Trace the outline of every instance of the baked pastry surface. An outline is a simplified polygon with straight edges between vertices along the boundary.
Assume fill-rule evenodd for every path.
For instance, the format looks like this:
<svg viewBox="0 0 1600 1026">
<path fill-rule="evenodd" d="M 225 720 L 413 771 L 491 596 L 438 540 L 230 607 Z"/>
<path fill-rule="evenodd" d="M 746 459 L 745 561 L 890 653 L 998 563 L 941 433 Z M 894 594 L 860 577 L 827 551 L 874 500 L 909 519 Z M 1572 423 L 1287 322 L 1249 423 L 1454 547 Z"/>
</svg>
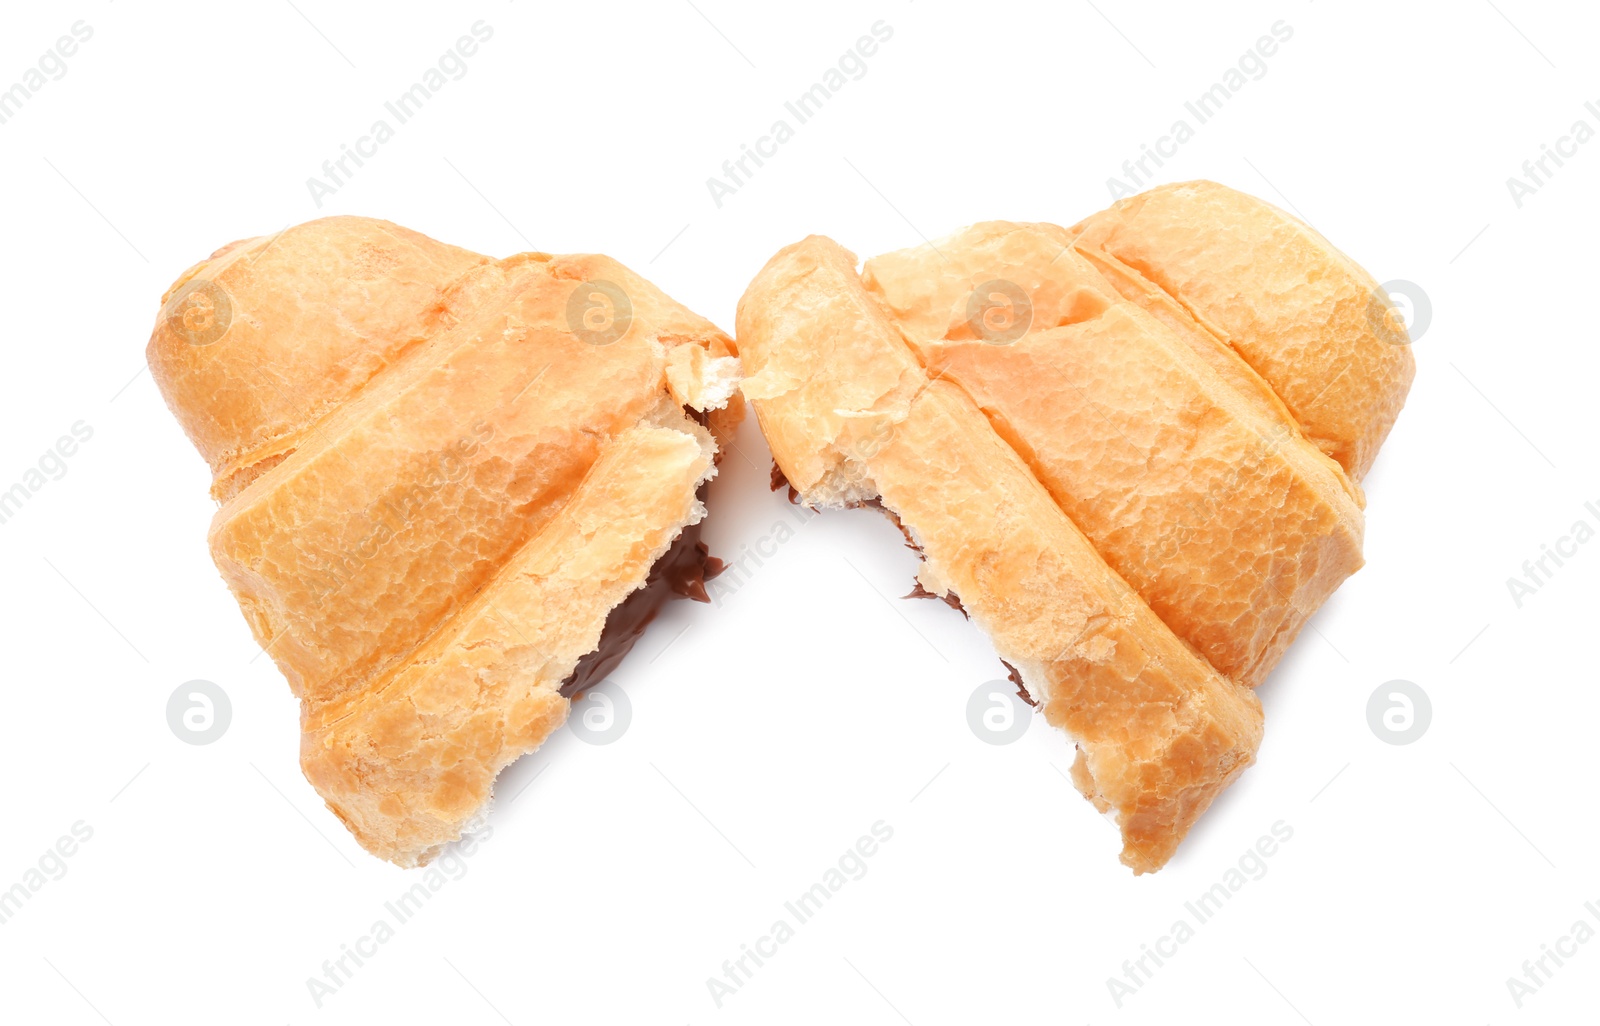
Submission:
<svg viewBox="0 0 1600 1026">
<path fill-rule="evenodd" d="M 1208 182 L 1132 198 L 1072 230 L 1046 224 L 982 223 L 925 246 L 872 258 L 858 275 L 853 254 L 817 235 L 778 252 L 750 285 L 739 305 L 738 338 L 747 378 L 743 384 L 782 473 L 803 501 L 818 507 L 881 503 L 922 550 L 921 589 L 961 604 L 1055 723 L 1079 745 L 1074 783 L 1123 830 L 1123 861 L 1141 873 L 1162 866 L 1202 810 L 1253 760 L 1262 733 L 1261 706 L 1252 693 L 1325 598 L 1362 563 L 1363 495 L 1352 474 L 1364 471 L 1393 422 L 1413 372 L 1409 347 L 1380 336 L 1366 315 L 1381 289 L 1319 236 L 1268 205 Z"/>
<path fill-rule="evenodd" d="M 1366 473 L 1403 405 L 1416 369 L 1404 325 L 1379 313 L 1391 308 L 1376 280 L 1312 228 L 1264 201 L 1213 182 L 1197 181 L 1159 187 L 1123 200 L 1074 227 L 1079 246 L 1118 261 L 1179 302 L 1235 350 L 1270 385 L 1299 422 L 1306 437 L 1334 459 L 1358 482 Z"/>
<path fill-rule="evenodd" d="M 706 512 L 697 492 L 714 475 L 718 443 L 738 422 L 737 360 L 729 337 L 609 257 L 526 254 L 492 261 L 381 221 L 339 216 L 227 247 L 186 274 L 165 298 L 147 356 L 169 405 L 213 470 L 218 509 L 208 537 L 213 556 L 259 642 L 272 655 L 302 703 L 302 764 L 308 779 L 367 849 L 401 865 L 422 864 L 485 811 L 498 770 L 537 746 L 566 720 L 574 671 L 602 642 L 611 612 L 650 579 L 652 568 Z M 194 323 L 195 303 L 227 324 Z"/>
</svg>

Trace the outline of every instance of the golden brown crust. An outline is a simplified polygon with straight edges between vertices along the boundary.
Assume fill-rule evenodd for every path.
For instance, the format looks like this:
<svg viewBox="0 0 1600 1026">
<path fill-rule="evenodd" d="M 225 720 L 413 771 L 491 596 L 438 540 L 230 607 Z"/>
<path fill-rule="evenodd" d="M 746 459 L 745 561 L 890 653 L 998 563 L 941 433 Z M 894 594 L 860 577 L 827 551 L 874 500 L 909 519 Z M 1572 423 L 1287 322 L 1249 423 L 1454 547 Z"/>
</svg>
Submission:
<svg viewBox="0 0 1600 1026">
<path fill-rule="evenodd" d="M 1072 251 L 1072 234 L 1054 224 L 995 221 L 977 223 L 935 243 L 879 255 L 867 261 L 860 276 L 867 289 L 880 298 L 908 341 L 979 338 L 1009 331 L 1014 317 L 1020 317 L 1016 328 L 1038 330 L 1079 320 L 1100 306 L 1105 284 L 1084 268 L 1082 259 Z M 1021 312 L 1009 309 L 1005 288 L 1014 284 L 1027 299 Z M 984 317 L 985 312 L 998 316 L 998 321 Z"/>
<path fill-rule="evenodd" d="M 289 460 L 269 470 L 216 514 L 211 534 L 212 553 L 263 646 L 275 657 L 296 692 L 313 705 L 362 688 L 499 572 L 506 558 L 557 514 L 592 465 L 604 440 L 635 424 L 660 401 L 665 360 L 641 318 L 614 344 L 594 346 L 557 327 L 548 314 L 553 282 L 540 264 L 521 267 L 480 316 L 443 335 L 424 357 L 410 361 L 318 426 Z"/>
<path fill-rule="evenodd" d="M 488 259 L 383 221 L 345 216 L 311 221 L 276 234 L 234 243 L 187 271 L 167 292 L 145 355 L 171 410 L 217 476 L 216 496 L 224 499 L 240 487 L 233 476 L 248 473 L 256 462 L 282 454 L 308 425 L 355 393 L 415 344 L 437 331 L 445 301 L 443 286 Z M 208 282 L 223 295 L 193 292 Z"/>
<path fill-rule="evenodd" d="M 1117 816 L 1124 838 L 1123 861 L 1140 872 L 1160 868 L 1202 809 L 1252 760 L 1260 738 L 1261 707 L 1250 692 L 1225 679 L 1180 641 L 1104 561 L 967 396 L 950 382 L 928 380 L 878 298 L 868 292 L 854 271 L 854 257 L 831 241 L 815 236 L 779 252 L 753 281 L 740 302 L 738 331 L 750 397 L 780 468 L 809 503 L 836 504 L 881 496 L 926 553 L 922 582 L 933 593 L 954 593 L 1045 707 L 1047 718 L 1071 734 L 1088 756 L 1081 788 Z"/>
<path fill-rule="evenodd" d="M 226 248 L 196 270 L 223 286 L 234 317 L 226 332 L 192 346 L 183 324 L 160 319 L 150 346 L 152 370 L 168 401 L 217 474 L 214 492 L 225 500 L 210 530 L 213 555 L 253 630 L 302 699 L 306 774 L 368 850 L 405 866 L 425 861 L 479 814 L 500 769 L 561 725 L 568 705 L 557 689 L 579 659 L 595 648 L 609 611 L 644 581 L 654 559 L 703 514 L 695 489 L 714 472 L 715 438 L 732 434 L 741 406 L 728 398 L 739 370 L 731 338 L 610 258 L 529 253 L 493 262 L 381 222 L 338 217 Z M 705 417 L 711 433 L 684 415 L 686 407 Z"/>
<path fill-rule="evenodd" d="M 930 374 L 961 385 L 1103 556 L 1181 639 L 1196 647 L 1220 672 L 1249 687 L 1261 682 L 1312 613 L 1361 562 L 1362 518 L 1352 486 L 1339 467 L 1309 444 L 1264 383 L 1240 359 L 1175 306 L 1150 297 L 1138 305 L 1122 297 L 1056 226 L 991 222 L 973 226 L 938 242 L 868 260 L 862 279 L 896 314 Z M 990 326 L 1007 330 L 976 337 L 967 312 L 992 289 L 1020 320 Z"/>
<path fill-rule="evenodd" d="M 758 362 L 744 361 L 743 395 L 753 402 L 762 429 L 790 484 L 816 505 L 841 505 L 872 498 L 877 492 L 856 476 L 863 458 L 879 448 L 884 432 L 905 415 L 910 399 L 926 380 L 914 355 L 905 345 L 863 344 L 863 339 L 899 338 L 882 305 L 860 287 L 852 256 L 825 237 L 812 236 L 777 253 L 741 299 L 737 316 L 739 339 L 756 338 L 764 342 Z M 799 344 L 771 344 L 773 340 L 800 340 Z"/>
<path fill-rule="evenodd" d="M 964 387 L 1113 568 L 1147 601 L 1178 636 L 1196 648 L 1216 669 L 1250 688 L 1262 682 L 1311 614 L 1361 562 L 1362 517 L 1353 500 L 1326 475 L 1318 480 L 1291 458 L 1294 442 L 1287 434 L 1260 433 L 1195 367 L 1183 367 L 1136 308 L 1120 305 L 1089 321 L 1027 336 L 1001 352 L 983 343 L 935 343 L 927 347 L 930 371 Z"/>
<path fill-rule="evenodd" d="M 1210 325 L 1273 387 L 1313 441 L 1359 482 L 1399 414 L 1414 374 L 1414 360 L 1405 334 L 1382 316 L 1389 301 L 1372 277 L 1308 226 L 1266 202 L 1212 182 L 1196 181 L 1159 187 L 1121 201 L 1075 226 L 1079 246 L 1108 253 L 1153 283 Z"/>
<path fill-rule="evenodd" d="M 817 236 L 779 252 L 751 284 L 739 306 L 739 338 L 750 378 L 745 385 L 780 468 L 808 503 L 831 506 L 880 498 L 925 555 L 919 587 L 960 601 L 1055 723 L 1080 745 L 1072 781 L 1122 828 L 1123 861 L 1139 872 L 1160 868 L 1214 797 L 1252 761 L 1261 736 L 1261 708 L 1251 693 L 1324 598 L 1361 564 L 1362 494 L 1353 479 L 1368 467 L 1411 381 L 1411 355 L 1368 321 L 1376 284 L 1317 235 L 1269 206 L 1205 182 L 1152 191 L 1068 231 L 1053 225 L 985 222 L 935 242 L 871 259 L 858 279 L 852 254 Z"/>
<path fill-rule="evenodd" d="M 1158 320 L 1203 359 L 1244 401 L 1252 405 L 1263 419 L 1292 427 L 1295 433 L 1304 436 L 1293 415 L 1274 391 L 1223 339 L 1219 330 L 1208 324 L 1119 260 L 1102 251 L 1075 246 L 1075 252 L 1097 271 L 1118 294 Z M 1359 487 L 1338 468 L 1342 486 L 1355 495 L 1361 505 Z M 1323 456 L 1326 461 L 1336 467 L 1331 458 Z"/>
<path fill-rule="evenodd" d="M 694 490 L 711 473 L 710 440 L 704 431 L 677 413 L 677 426 L 638 425 L 610 442 L 560 515 L 514 555 L 464 609 L 392 674 L 351 698 L 307 711 L 301 757 L 306 776 L 368 850 L 403 865 L 425 863 L 439 847 L 459 837 L 463 824 L 481 814 L 500 769 L 539 745 L 565 721 L 570 703 L 558 691 L 580 658 L 597 646 L 608 612 L 639 585 L 682 527 L 703 515 Z"/>
<path fill-rule="evenodd" d="M 921 394 L 871 467 L 885 504 L 906 524 L 924 551 L 931 578 L 957 596 L 974 621 L 988 634 L 1001 658 L 1018 669 L 1030 692 L 1042 700 L 1047 720 L 1067 733 L 1080 748 L 1092 787 L 1079 788 L 1117 819 L 1123 838 L 1122 861 L 1138 872 L 1154 871 L 1166 863 L 1201 812 L 1253 760 L 1262 736 L 1262 710 L 1253 693 L 1223 678 L 1179 640 L 1106 563 L 1030 474 L 1015 453 L 987 427 L 967 396 L 948 382 L 935 381 Z"/>
</svg>

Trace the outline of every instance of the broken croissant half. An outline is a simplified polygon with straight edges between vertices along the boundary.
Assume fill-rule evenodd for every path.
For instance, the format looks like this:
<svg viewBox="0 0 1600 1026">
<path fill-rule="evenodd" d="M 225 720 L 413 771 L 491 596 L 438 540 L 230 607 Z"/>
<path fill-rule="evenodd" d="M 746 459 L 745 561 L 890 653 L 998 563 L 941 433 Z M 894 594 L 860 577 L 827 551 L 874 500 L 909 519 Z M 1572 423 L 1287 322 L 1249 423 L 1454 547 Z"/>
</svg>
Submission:
<svg viewBox="0 0 1600 1026">
<path fill-rule="evenodd" d="M 958 603 L 983 630 L 1044 715 L 1078 745 L 1073 783 L 1122 830 L 1122 861 L 1139 873 L 1160 868 L 1218 793 L 1253 761 L 1262 735 L 1262 708 L 1254 692 L 1316 609 L 1362 563 L 1363 497 L 1358 484 L 1395 420 L 1415 370 L 1405 331 L 1377 283 L 1312 229 L 1264 202 L 1207 181 L 1163 187 L 1122 201 L 1069 230 L 1050 224 L 984 222 L 925 246 L 875 257 L 857 274 L 855 256 L 819 235 L 782 249 L 753 280 L 738 306 L 737 336 L 750 399 L 780 471 L 798 499 L 817 507 L 879 506 L 922 552 L 917 591 Z"/>
<path fill-rule="evenodd" d="M 166 295 L 146 355 L 165 400 L 214 473 L 210 549 L 255 634 L 302 702 L 302 769 L 329 806 L 368 851 L 403 866 L 424 864 L 486 811 L 498 772 L 563 725 L 572 697 L 608 674 L 668 594 L 705 595 L 702 576 L 718 568 L 698 539 L 702 490 L 740 414 L 736 350 L 726 335 L 611 258 L 528 253 L 496 261 L 378 220 L 337 216 L 225 247 L 186 273 Z"/>
</svg>

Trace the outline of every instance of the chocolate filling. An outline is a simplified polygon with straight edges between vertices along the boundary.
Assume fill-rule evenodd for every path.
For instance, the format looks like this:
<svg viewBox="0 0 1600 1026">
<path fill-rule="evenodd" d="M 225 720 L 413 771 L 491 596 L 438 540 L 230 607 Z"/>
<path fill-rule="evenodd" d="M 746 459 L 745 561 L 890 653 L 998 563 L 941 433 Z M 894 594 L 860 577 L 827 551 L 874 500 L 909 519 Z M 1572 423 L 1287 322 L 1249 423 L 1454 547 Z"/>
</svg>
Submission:
<svg viewBox="0 0 1600 1026">
<path fill-rule="evenodd" d="M 609 612 L 598 647 L 580 659 L 571 675 L 561 684 L 560 693 L 571 700 L 603 681 L 620 663 L 668 599 L 678 595 L 702 602 L 711 601 L 704 584 L 724 570 L 723 561 L 709 555 L 708 547 L 700 540 L 702 526 L 698 523 L 684 528 L 667 551 L 652 566 L 645 583 Z M 703 484 L 698 495 L 703 501 L 705 488 Z"/>
<path fill-rule="evenodd" d="M 894 512 L 883 506 L 880 498 L 860 504 L 879 509 L 902 533 L 907 547 L 916 552 L 920 558 L 925 558 L 923 551 Z M 970 620 L 970 616 L 956 594 L 950 593 L 941 596 L 927 591 L 917 579 L 912 590 L 904 598 L 932 598 L 941 600 Z M 1029 705 L 1038 708 L 1039 704 L 1029 693 L 1016 667 L 1002 659 L 1002 664 L 1006 667 L 1008 679 L 1016 685 L 1018 696 Z"/>
<path fill-rule="evenodd" d="M 964 617 L 971 619 L 958 597 L 951 592 L 941 596 L 926 590 L 919 580 L 915 580 L 912 591 L 902 598 L 928 598 L 940 600 L 952 608 L 962 613 Z"/>
<path fill-rule="evenodd" d="M 1005 660 L 1001 660 L 1008 672 L 1007 676 L 1017 687 L 1019 697 L 1025 702 L 1035 708 L 1039 708 L 1040 703 L 1031 696 L 1024 684 L 1017 668 Z"/>
<path fill-rule="evenodd" d="M 866 507 L 876 509 L 891 521 L 901 533 L 905 541 L 905 546 L 917 554 L 919 558 L 925 560 L 925 555 L 920 545 L 916 543 L 903 523 L 893 511 L 884 506 L 880 498 L 855 503 L 853 508 Z M 926 590 L 920 580 L 914 580 L 913 590 L 902 598 L 930 598 L 942 601 L 952 608 L 962 613 L 964 618 L 971 619 L 958 597 L 953 593 L 938 595 Z"/>
<path fill-rule="evenodd" d="M 919 558 L 925 559 L 925 554 L 896 514 L 882 504 L 881 497 L 852 504 L 852 508 L 868 507 L 876 509 L 888 518 L 900 531 L 905 540 L 906 547 L 917 553 Z M 960 611 L 965 618 L 971 619 L 957 595 L 950 593 L 940 596 L 926 590 L 918 579 L 911 590 L 904 598 L 928 598 L 939 599 L 952 608 Z M 788 487 L 790 503 L 798 503 L 798 493 L 790 484 L 785 474 L 774 459 L 770 477 L 770 485 L 772 492 Z M 1005 660 L 1001 660 L 1007 671 L 1007 676 L 1017 687 L 1018 696 L 1025 702 L 1038 709 L 1039 704 L 1029 693 L 1018 670 Z"/>
<path fill-rule="evenodd" d="M 787 488 L 788 492 L 788 498 L 791 504 L 799 504 L 799 495 L 796 489 L 791 485 L 786 476 L 774 459 L 770 476 L 770 490 L 775 492 Z"/>
</svg>

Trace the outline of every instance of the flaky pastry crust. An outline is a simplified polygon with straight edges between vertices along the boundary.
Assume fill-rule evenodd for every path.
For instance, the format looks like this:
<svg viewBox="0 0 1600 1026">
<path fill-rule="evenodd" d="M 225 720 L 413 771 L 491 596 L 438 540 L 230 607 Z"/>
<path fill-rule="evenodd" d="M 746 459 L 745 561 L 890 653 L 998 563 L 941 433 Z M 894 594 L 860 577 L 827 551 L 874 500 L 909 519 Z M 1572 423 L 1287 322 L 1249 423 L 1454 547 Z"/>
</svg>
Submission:
<svg viewBox="0 0 1600 1026">
<path fill-rule="evenodd" d="M 339 216 L 227 247 L 186 274 L 167 295 L 147 352 L 153 375 L 178 419 L 213 468 L 220 506 L 209 533 L 212 555 L 254 632 L 302 701 L 302 766 L 313 785 L 368 850 L 401 865 L 423 864 L 485 812 L 497 773 L 561 726 L 570 707 L 561 685 L 598 643 L 612 609 L 642 585 L 679 533 L 705 516 L 697 491 L 715 472 L 715 455 L 739 419 L 738 364 L 732 339 L 611 258 L 530 253 L 494 261 L 373 219 Z"/>
<path fill-rule="evenodd" d="M 1083 794 L 1121 826 L 1124 862 L 1140 873 L 1163 866 L 1200 813 L 1253 761 L 1263 730 L 1260 704 L 1252 693 L 1327 596 L 1362 563 L 1363 495 L 1356 481 L 1390 428 L 1411 377 L 1410 351 L 1363 325 L 1377 285 L 1312 232 L 1264 204 L 1209 183 L 1194 183 L 1144 207 L 1139 196 L 1071 230 L 1048 224 L 984 222 L 931 244 L 870 259 L 858 276 L 854 255 L 817 235 L 779 251 L 751 283 L 739 305 L 738 336 L 751 401 L 779 468 L 802 500 L 819 507 L 881 502 L 922 550 L 921 590 L 958 601 L 1080 751 L 1071 776 Z M 1286 338 L 1294 359 L 1262 353 Z M 1204 245 L 1221 246 L 1215 268 L 1205 262 Z"/>
</svg>

